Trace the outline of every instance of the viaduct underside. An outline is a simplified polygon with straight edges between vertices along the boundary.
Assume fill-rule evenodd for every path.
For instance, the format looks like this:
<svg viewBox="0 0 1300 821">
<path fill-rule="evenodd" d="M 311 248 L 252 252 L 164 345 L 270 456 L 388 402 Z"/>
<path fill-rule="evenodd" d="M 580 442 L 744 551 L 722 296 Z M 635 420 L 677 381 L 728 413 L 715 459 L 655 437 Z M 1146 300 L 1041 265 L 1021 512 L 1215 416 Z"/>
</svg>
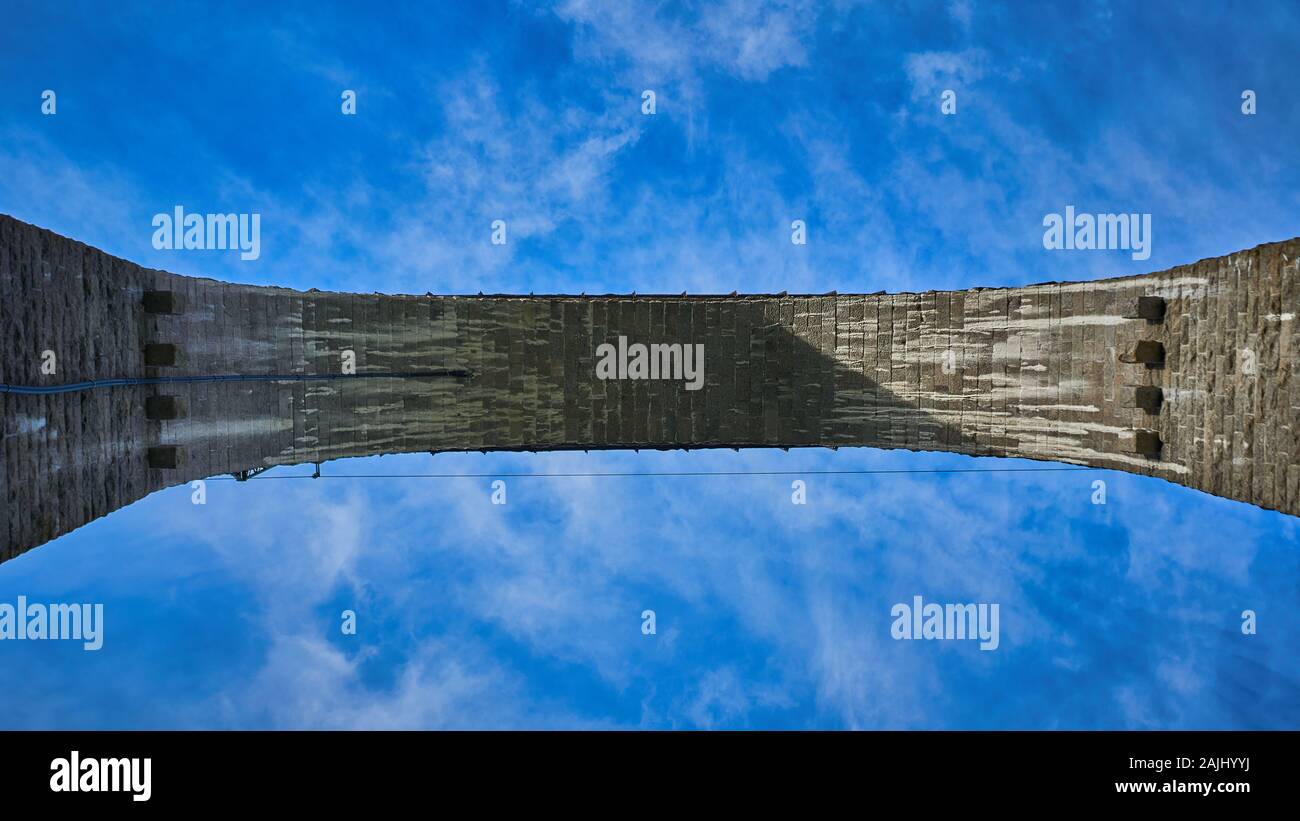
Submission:
<svg viewBox="0 0 1300 821">
<path fill-rule="evenodd" d="M 383 296 L 244 286 L 143 268 L 51 232 L 0 215 L 0 400 L 4 405 L 0 479 L 0 560 L 6 560 L 159 489 L 215 475 L 374 454 L 463 450 L 860 446 L 1052 460 L 1144 474 L 1293 515 L 1300 514 L 1300 384 L 1297 379 L 1300 238 L 1142 276 L 951 292 L 733 296 Z M 605 345 L 703 346 L 703 380 L 695 391 L 686 379 L 601 379 L 596 373 Z"/>
</svg>

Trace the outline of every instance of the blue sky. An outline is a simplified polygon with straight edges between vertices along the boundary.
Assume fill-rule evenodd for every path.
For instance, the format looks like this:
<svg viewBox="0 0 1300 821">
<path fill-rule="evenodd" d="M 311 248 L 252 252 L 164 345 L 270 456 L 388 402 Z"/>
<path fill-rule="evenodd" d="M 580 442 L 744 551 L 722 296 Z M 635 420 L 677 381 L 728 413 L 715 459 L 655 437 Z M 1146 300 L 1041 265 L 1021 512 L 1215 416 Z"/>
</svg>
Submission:
<svg viewBox="0 0 1300 821">
<path fill-rule="evenodd" d="M 10 3 L 0 35 L 0 210 L 145 265 L 248 283 L 404 293 L 919 290 L 1143 273 L 1300 234 L 1300 78 L 1294 41 L 1300 10 L 1288 3 L 873 4 L 729 1 L 706 4 L 430 4 L 382 14 L 376 6 L 121 4 L 108 16 L 92 6 Z M 91 653 L 70 642 L 0 642 L 0 727 L 1300 728 L 1298 521 L 1161 482 L 1105 472 L 824 476 L 815 471 L 1024 466 L 950 455 L 843 451 L 406 455 L 325 465 L 325 472 L 807 471 L 808 505 L 790 503 L 792 476 L 507 479 L 508 504 L 492 506 L 488 479 L 209 482 L 207 505 L 191 505 L 189 488 L 167 490 L 0 566 L 0 599 L 104 602 L 105 646 Z M 1002 646 L 891 640 L 889 607 L 919 594 L 934 602 L 1000 602 Z M 1153 214 L 1152 257 L 1135 262 L 1126 251 L 1044 251 L 1042 217 L 1066 207 Z M 261 255 L 153 249 L 151 217 L 174 207 L 262 214 Z M 807 220 L 808 245 L 789 243 L 790 220 Z M 508 221 L 509 244 L 489 243 L 491 220 Z M 357 90 L 357 116 L 340 114 L 342 89 Z M 340 634 L 342 609 L 358 612 L 357 636 Z M 1241 635 L 1241 610 L 1258 612 L 1258 635 Z M 957 114 L 939 113 L 942 90 L 957 91 Z M 658 634 L 642 636 L 640 613 L 656 610 Z M 40 114 L 42 90 L 57 92 L 57 115 Z M 1242 90 L 1257 92 L 1258 114 L 1241 114 Z M 657 113 L 641 114 L 642 90 L 656 91 Z M 1092 504 L 1094 480 L 1106 481 L 1107 504 Z"/>
</svg>

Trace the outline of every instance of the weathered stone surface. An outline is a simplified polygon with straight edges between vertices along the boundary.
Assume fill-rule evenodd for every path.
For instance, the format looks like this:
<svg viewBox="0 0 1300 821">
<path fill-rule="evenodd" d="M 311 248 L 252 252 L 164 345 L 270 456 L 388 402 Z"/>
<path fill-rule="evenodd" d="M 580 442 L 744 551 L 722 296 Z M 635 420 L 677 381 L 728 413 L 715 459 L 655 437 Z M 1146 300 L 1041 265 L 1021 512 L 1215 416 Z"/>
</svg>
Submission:
<svg viewBox="0 0 1300 821">
<path fill-rule="evenodd" d="M 362 295 L 243 286 L 142 268 L 39 228 L 0 215 L 0 384 L 48 387 L 123 377 L 277 376 L 281 379 L 130 385 L 39 396 L 5 391 L 0 479 L 0 558 L 8 559 L 160 488 L 218 474 L 361 455 L 410 451 L 721 447 L 865 446 L 1054 460 L 1146 474 L 1294 515 L 1300 514 L 1296 305 L 1300 240 L 1294 239 L 1143 276 L 1006 289 L 868 295 L 451 297 Z M 689 392 L 682 382 L 595 379 L 596 349 L 620 336 L 639 343 L 703 344 L 705 387 Z M 148 419 L 146 400 L 163 393 L 176 397 L 177 417 Z M 149 468 L 150 448 L 176 447 L 176 468 Z M 146 362 L 148 345 L 176 345 L 170 367 Z M 175 312 L 150 312 L 144 294 L 170 291 Z M 1131 357 L 1143 342 L 1160 346 L 1161 368 Z M 1139 388 L 1159 389 L 1162 401 L 1154 415 L 1137 400 Z M 57 373 L 41 374 L 42 351 L 57 354 Z M 355 356 L 356 377 L 342 375 L 347 352 Z M 1157 321 L 1151 296 L 1164 301 Z"/>
</svg>

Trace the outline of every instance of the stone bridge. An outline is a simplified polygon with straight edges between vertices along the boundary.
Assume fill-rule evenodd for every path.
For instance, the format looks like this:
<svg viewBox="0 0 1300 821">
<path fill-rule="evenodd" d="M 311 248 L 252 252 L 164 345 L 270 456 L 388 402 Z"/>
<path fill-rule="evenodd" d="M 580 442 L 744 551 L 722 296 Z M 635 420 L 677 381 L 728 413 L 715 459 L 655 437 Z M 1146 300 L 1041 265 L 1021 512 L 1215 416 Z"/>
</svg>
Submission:
<svg viewBox="0 0 1300 821">
<path fill-rule="evenodd" d="M 383 296 L 244 286 L 147 269 L 0 214 L 0 400 L 3 410 L 0 486 L 0 560 L 6 560 L 162 488 L 220 474 L 375 454 L 442 451 L 867 446 L 1049 460 L 1140 473 L 1293 515 L 1300 514 L 1300 384 L 1297 374 L 1300 238 L 1142 276 L 950 292 L 809 295 Z M 632 343 L 703 344 L 704 386 L 690 391 L 682 380 L 596 379 L 597 347 L 621 336 Z"/>
</svg>

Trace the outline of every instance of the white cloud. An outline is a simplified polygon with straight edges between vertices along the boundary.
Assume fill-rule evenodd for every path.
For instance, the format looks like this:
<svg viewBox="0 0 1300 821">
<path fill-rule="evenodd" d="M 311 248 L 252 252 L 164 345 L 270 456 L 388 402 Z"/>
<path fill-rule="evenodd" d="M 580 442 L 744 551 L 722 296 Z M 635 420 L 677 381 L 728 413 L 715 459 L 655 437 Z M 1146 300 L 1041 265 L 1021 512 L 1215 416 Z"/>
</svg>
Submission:
<svg viewBox="0 0 1300 821">
<path fill-rule="evenodd" d="M 914 102 L 932 102 L 937 109 L 940 93 L 946 89 L 963 90 L 983 77 L 986 55 L 981 51 L 974 48 L 959 52 L 945 52 L 935 51 L 910 54 L 905 59 L 905 71 L 911 86 L 911 97 Z"/>
<path fill-rule="evenodd" d="M 747 81 L 762 82 L 780 68 L 804 66 L 808 58 L 806 41 L 811 37 L 818 9 L 812 2 L 776 2 L 772 0 L 735 0 L 706 4 L 697 19 L 683 21 L 670 19 L 653 6 L 599 3 L 588 0 L 568 0 L 555 6 L 555 13 L 578 26 L 578 55 L 596 61 L 624 65 L 623 79 L 638 79 L 649 83 L 666 82 L 692 96 L 698 87 L 700 71 L 717 67 Z"/>
</svg>

